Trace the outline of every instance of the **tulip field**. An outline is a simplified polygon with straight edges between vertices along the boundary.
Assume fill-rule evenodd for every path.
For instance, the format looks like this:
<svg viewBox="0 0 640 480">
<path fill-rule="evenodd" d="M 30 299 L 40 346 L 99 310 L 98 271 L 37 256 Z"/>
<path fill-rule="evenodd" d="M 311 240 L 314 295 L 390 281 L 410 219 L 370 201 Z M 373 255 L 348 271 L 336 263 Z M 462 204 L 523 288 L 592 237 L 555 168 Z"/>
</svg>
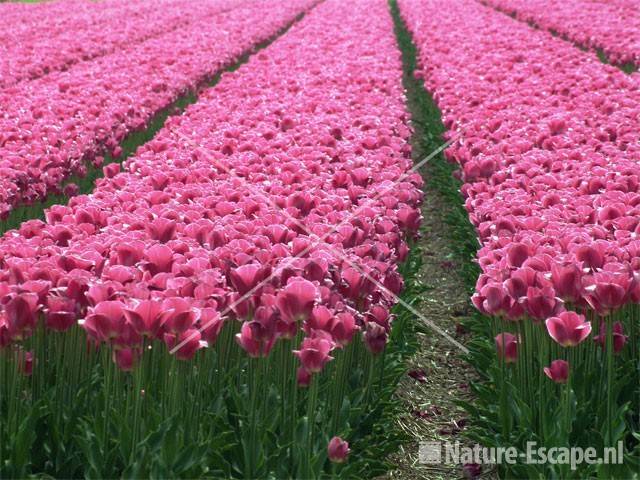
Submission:
<svg viewBox="0 0 640 480">
<path fill-rule="evenodd" d="M 618 463 L 518 462 L 486 466 L 464 461 L 451 477 L 428 470 L 410 478 L 639 479 L 640 466 L 640 116 L 640 15 L 632 0 L 534 0 L 202 0 L 55 0 L 38 3 L 0 2 L 0 478 L 397 478 L 398 451 L 417 455 L 418 443 L 434 439 L 412 437 L 396 423 L 411 408 L 401 399 L 402 379 L 428 379 L 430 370 L 410 370 L 426 336 L 440 339 L 467 367 L 454 373 L 469 385 L 469 395 L 446 394 L 467 414 L 459 438 L 488 447 L 572 447 L 619 450 Z M 448 237 L 456 258 L 441 259 L 468 290 L 469 313 L 460 325 L 451 317 L 437 324 L 420 308 L 426 291 L 418 273 L 435 234 Z M 449 202 L 438 232 L 422 226 L 424 207 L 436 197 Z M 435 151 L 424 160 L 417 145 Z M 431 405 L 428 388 L 420 401 Z"/>
</svg>

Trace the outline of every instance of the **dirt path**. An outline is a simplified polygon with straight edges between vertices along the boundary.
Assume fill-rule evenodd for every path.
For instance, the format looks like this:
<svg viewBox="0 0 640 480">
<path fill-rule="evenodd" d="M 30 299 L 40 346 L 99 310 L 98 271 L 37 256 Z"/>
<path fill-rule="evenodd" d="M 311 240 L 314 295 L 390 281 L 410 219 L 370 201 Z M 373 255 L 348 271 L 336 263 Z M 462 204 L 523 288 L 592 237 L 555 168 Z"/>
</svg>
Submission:
<svg viewBox="0 0 640 480">
<path fill-rule="evenodd" d="M 432 479 L 479 478 L 461 466 L 442 464 L 425 464 L 419 462 L 419 441 L 457 442 L 468 443 L 464 438 L 464 431 L 468 424 L 465 412 L 454 401 L 470 399 L 469 382 L 475 378 L 473 370 L 465 361 L 463 352 L 449 340 L 425 325 L 419 333 L 420 348 L 411 361 L 409 373 L 402 381 L 397 392 L 398 401 L 403 403 L 405 413 L 397 419 L 397 426 L 407 434 L 410 440 L 390 460 L 396 467 L 384 478 L 393 479 Z M 461 211 L 462 199 L 459 195 L 457 182 L 451 177 L 452 169 L 441 154 L 425 164 L 420 171 L 425 179 L 422 236 L 416 247 L 422 252 L 423 265 L 419 278 L 427 289 L 416 307 L 426 318 L 462 344 L 469 340 L 462 324 L 470 319 L 471 309 L 469 285 L 476 272 L 468 245 L 461 246 L 460 232 L 453 226 L 462 220 L 468 224 L 465 211 Z M 398 17 L 395 2 L 390 2 L 396 23 L 396 31 L 404 62 L 404 80 L 414 133 L 412 144 L 414 161 L 419 162 L 444 143 L 441 137 L 443 130 L 440 114 L 421 84 L 413 76 L 416 52 L 409 35 Z M 481 478 L 492 478 L 493 474 L 485 469 Z"/>
</svg>

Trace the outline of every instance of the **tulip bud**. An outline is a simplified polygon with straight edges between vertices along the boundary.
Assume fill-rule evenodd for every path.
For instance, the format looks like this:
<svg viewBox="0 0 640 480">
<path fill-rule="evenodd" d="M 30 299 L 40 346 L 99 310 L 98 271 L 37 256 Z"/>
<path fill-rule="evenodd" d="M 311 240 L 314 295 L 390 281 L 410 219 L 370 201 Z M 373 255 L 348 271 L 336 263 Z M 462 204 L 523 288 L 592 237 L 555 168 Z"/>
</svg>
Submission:
<svg viewBox="0 0 640 480">
<path fill-rule="evenodd" d="M 20 351 L 19 364 L 19 371 L 25 376 L 31 376 L 33 372 L 33 368 L 34 358 L 32 351 Z"/>
<path fill-rule="evenodd" d="M 331 462 L 338 463 L 343 463 L 346 461 L 350 451 L 348 442 L 337 436 L 334 436 L 330 441 L 327 448 L 328 452 L 328 457 Z"/>
</svg>

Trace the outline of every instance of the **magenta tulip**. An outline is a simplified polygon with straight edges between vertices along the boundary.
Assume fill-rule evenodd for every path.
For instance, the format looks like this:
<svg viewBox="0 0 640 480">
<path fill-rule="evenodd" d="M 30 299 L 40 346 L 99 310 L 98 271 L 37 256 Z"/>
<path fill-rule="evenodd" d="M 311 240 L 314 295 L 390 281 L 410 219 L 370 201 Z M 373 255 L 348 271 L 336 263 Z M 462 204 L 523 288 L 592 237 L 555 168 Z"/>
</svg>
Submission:
<svg viewBox="0 0 640 480">
<path fill-rule="evenodd" d="M 52 330 L 61 332 L 67 330 L 76 323 L 78 316 L 76 310 L 77 306 L 74 300 L 62 297 L 50 296 L 46 300 L 47 306 L 44 310 L 45 316 L 45 325 Z"/>
<path fill-rule="evenodd" d="M 613 325 L 611 334 L 613 335 L 613 347 L 614 353 L 619 353 L 624 347 L 627 341 L 628 337 L 624 333 L 622 322 L 616 321 Z M 599 335 L 594 337 L 594 341 L 600 345 L 604 349 L 606 349 L 607 341 L 607 327 L 604 321 L 600 323 Z"/>
<path fill-rule="evenodd" d="M 300 279 L 294 278 L 277 295 L 276 300 L 276 304 L 281 315 L 284 320 L 289 323 L 294 323 L 303 321 L 307 319 L 311 313 L 318 296 L 317 287 L 312 283 L 304 279 Z"/>
<path fill-rule="evenodd" d="M 549 334 L 556 342 L 564 347 L 572 347 L 578 345 L 588 337 L 591 331 L 591 323 L 586 321 L 585 316 L 569 311 L 565 311 L 557 316 L 547 319 L 545 323 Z"/>
<path fill-rule="evenodd" d="M 344 463 L 347 459 L 350 452 L 349 446 L 348 442 L 337 436 L 334 436 L 330 441 L 327 448 L 328 453 L 328 457 L 331 462 L 338 463 Z"/>
<path fill-rule="evenodd" d="M 159 330 L 164 324 L 168 317 L 175 312 L 171 309 L 166 307 L 160 302 L 152 300 L 143 300 L 135 303 L 130 307 L 125 307 L 124 314 L 127 319 L 138 333 L 143 336 L 147 336 L 151 338 L 155 338 Z"/>
<path fill-rule="evenodd" d="M 513 363 L 517 361 L 518 355 L 518 348 L 520 341 L 518 337 L 510 333 L 505 332 L 498 334 L 495 338 L 495 343 L 499 358 L 503 358 L 506 363 Z"/>
<path fill-rule="evenodd" d="M 569 364 L 564 360 L 555 360 L 551 362 L 550 367 L 544 367 L 544 371 L 545 375 L 555 382 L 563 384 L 567 382 L 569 375 Z"/>
<path fill-rule="evenodd" d="M 236 334 L 235 338 L 240 347 L 244 349 L 249 356 L 255 358 L 268 356 L 276 340 L 275 332 L 270 328 L 257 321 L 243 323 L 240 333 Z"/>
<path fill-rule="evenodd" d="M 323 370 L 324 366 L 333 359 L 329 354 L 333 349 L 335 345 L 329 335 L 318 332 L 315 337 L 307 337 L 303 339 L 300 349 L 292 351 L 299 359 L 304 369 L 311 373 L 317 373 Z"/>
</svg>

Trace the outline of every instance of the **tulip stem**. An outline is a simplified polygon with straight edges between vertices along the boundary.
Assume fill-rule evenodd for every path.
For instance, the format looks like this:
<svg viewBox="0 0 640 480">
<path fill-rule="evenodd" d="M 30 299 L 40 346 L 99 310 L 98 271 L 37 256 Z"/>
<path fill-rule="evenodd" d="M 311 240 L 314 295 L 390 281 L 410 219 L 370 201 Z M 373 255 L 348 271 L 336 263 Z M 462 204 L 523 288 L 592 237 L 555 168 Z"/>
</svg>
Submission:
<svg viewBox="0 0 640 480">
<path fill-rule="evenodd" d="M 319 386 L 319 378 L 314 378 L 312 375 L 309 392 L 307 416 L 308 426 L 306 448 L 304 456 L 305 473 L 303 478 L 312 478 L 311 469 L 312 447 L 312 442 L 314 434 L 316 406 Z"/>
<path fill-rule="evenodd" d="M 257 416 L 257 395 L 259 376 L 258 370 L 259 366 L 259 359 L 255 359 L 251 358 L 248 365 L 248 370 L 250 394 L 250 437 L 248 453 L 248 467 L 245 471 L 245 478 L 249 479 L 256 478 L 256 456 Z"/>
<path fill-rule="evenodd" d="M 500 358 L 500 369 L 501 373 L 500 378 L 500 407 L 502 422 L 502 434 L 504 439 L 506 439 L 509 431 L 509 416 L 507 404 L 506 367 L 506 362 L 503 354 Z"/>
<path fill-rule="evenodd" d="M 614 374 L 613 370 L 614 364 L 613 325 L 612 317 L 608 317 L 606 324 L 606 351 L 607 373 L 607 446 L 614 447 L 613 428 L 614 424 L 613 411 L 613 380 Z M 611 474 L 609 464 L 606 468 Z"/>
</svg>

